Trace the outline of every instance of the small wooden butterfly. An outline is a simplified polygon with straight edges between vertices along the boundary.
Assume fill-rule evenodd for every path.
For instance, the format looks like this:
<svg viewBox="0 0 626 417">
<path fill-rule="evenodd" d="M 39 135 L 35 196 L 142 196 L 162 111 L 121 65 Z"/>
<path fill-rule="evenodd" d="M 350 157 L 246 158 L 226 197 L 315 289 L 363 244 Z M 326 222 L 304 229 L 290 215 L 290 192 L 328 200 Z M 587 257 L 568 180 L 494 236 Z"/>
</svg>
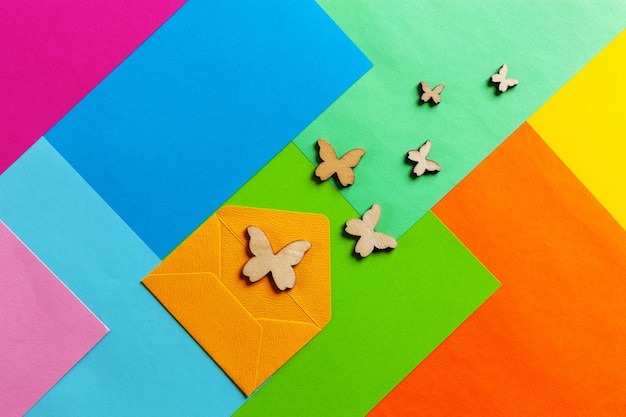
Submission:
<svg viewBox="0 0 626 417">
<path fill-rule="evenodd" d="M 295 272 L 293 266 L 298 265 L 312 245 L 310 241 L 300 240 L 289 243 L 275 254 L 267 237 L 261 229 L 255 226 L 250 226 L 246 229 L 249 235 L 249 250 L 254 256 L 246 262 L 243 268 L 243 273 L 251 282 L 255 282 L 271 273 L 272 278 L 277 287 L 282 290 L 294 287 L 296 279 Z"/>
<path fill-rule="evenodd" d="M 417 150 L 410 150 L 407 156 L 409 160 L 416 162 L 416 164 L 413 169 L 413 173 L 417 176 L 421 176 L 426 172 L 437 172 L 441 170 L 440 166 L 437 162 L 430 160 L 426 159 L 431 149 L 432 145 L 429 139 Z"/>
<path fill-rule="evenodd" d="M 491 76 L 491 81 L 494 83 L 498 83 L 498 90 L 502 93 L 506 91 L 511 87 L 513 87 L 519 84 L 519 80 L 511 78 L 506 78 L 508 72 L 508 68 L 505 63 L 498 72 L 498 73 Z"/>
<path fill-rule="evenodd" d="M 422 102 L 427 102 L 431 99 L 434 104 L 437 104 L 441 102 L 441 98 L 440 94 L 441 94 L 445 86 L 444 84 L 440 84 L 436 86 L 432 89 L 430 88 L 429 84 L 422 80 L 420 83 L 422 93 L 420 98 Z M 419 94 L 419 87 L 418 92 Z"/>
<path fill-rule="evenodd" d="M 362 219 L 351 219 L 346 222 L 345 230 L 348 234 L 359 237 L 354 251 L 364 258 L 373 252 L 374 248 L 382 250 L 387 249 L 392 249 L 397 247 L 397 243 L 394 238 L 388 235 L 374 231 L 375 228 L 380 218 L 381 212 L 379 204 L 375 203 L 372 207 L 363 214 Z"/>
<path fill-rule="evenodd" d="M 350 150 L 339 159 L 330 143 L 323 139 L 319 139 L 317 143 L 319 147 L 319 156 L 322 161 L 315 170 L 315 174 L 320 180 L 324 181 L 336 174 L 339 181 L 343 186 L 353 185 L 355 178 L 353 168 L 357 166 L 364 154 L 366 153 L 364 149 L 358 148 Z"/>
</svg>

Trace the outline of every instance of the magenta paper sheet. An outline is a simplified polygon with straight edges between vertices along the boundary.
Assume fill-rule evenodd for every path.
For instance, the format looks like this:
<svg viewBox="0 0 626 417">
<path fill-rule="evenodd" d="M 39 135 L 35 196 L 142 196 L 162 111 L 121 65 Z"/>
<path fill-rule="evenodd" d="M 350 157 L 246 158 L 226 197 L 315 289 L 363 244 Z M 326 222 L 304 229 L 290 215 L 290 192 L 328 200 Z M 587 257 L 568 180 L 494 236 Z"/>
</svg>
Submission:
<svg viewBox="0 0 626 417">
<path fill-rule="evenodd" d="M 17 158 L 47 131 L 67 112 L 117 66 L 183 4 L 184 0 L 1 0 L 0 8 L 0 173 L 4 172 Z"/>
</svg>

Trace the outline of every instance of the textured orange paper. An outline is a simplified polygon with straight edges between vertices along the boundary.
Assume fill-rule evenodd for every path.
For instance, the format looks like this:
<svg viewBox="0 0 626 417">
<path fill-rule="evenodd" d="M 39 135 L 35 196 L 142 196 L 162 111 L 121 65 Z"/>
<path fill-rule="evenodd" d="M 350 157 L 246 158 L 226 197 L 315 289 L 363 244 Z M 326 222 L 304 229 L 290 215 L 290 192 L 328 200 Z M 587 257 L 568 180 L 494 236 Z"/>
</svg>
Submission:
<svg viewBox="0 0 626 417">
<path fill-rule="evenodd" d="M 328 219 L 322 215 L 228 206 L 221 209 L 207 220 L 142 281 L 151 292 L 244 392 L 249 395 L 323 328 L 330 321 L 330 243 Z M 301 239 L 311 241 L 312 247 L 296 267 L 296 285 L 290 291 L 278 291 L 268 277 L 252 284 L 242 274 L 242 268 L 251 256 L 248 251 L 248 236 L 245 228 L 251 225 L 259 226 L 266 234 L 276 252 L 290 242 Z"/>
<path fill-rule="evenodd" d="M 523 125 L 434 208 L 434 212 L 501 282 L 503 286 L 384 399 L 370 412 L 369 416 L 482 416 L 551 416 L 624 416 L 626 407 L 626 233 L 527 124 Z"/>
</svg>

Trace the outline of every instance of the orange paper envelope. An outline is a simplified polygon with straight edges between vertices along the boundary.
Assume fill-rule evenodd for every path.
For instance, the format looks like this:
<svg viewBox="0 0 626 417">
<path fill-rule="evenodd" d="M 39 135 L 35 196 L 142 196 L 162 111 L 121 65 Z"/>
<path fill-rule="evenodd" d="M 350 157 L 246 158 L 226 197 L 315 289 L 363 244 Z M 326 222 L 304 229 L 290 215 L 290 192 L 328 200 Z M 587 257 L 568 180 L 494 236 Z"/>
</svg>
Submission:
<svg viewBox="0 0 626 417">
<path fill-rule="evenodd" d="M 150 291 L 230 377 L 246 395 L 250 394 L 322 329 L 330 320 L 331 301 L 330 292 L 330 248 L 329 221 L 324 215 L 228 206 L 221 209 L 208 219 L 168 256 L 142 282 Z M 264 231 L 276 252 L 294 240 L 309 240 L 313 245 L 299 264 L 295 266 L 296 284 L 292 290 L 278 291 L 269 276 L 251 284 L 242 273 L 243 266 L 252 256 L 248 250 L 248 235 L 246 230 L 252 224 Z"/>
</svg>

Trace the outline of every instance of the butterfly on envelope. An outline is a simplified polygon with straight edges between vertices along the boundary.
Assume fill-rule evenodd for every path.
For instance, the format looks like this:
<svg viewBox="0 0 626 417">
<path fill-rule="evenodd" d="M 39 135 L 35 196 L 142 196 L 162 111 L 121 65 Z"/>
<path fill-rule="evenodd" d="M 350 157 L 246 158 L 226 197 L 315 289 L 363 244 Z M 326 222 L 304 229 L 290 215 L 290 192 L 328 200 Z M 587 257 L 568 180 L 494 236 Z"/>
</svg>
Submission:
<svg viewBox="0 0 626 417">
<path fill-rule="evenodd" d="M 276 253 L 273 250 L 270 241 L 262 230 L 255 226 L 250 226 L 246 229 L 249 235 L 249 250 L 254 256 L 246 262 L 243 268 L 243 274 L 253 283 L 270 274 L 275 284 L 281 291 L 295 287 L 296 278 L 295 272 L 293 267 L 300 263 L 306 253 L 312 246 L 311 242 L 304 240 L 298 240 L 288 244 Z"/>
<path fill-rule="evenodd" d="M 420 100 L 425 103 L 431 100 L 435 104 L 439 104 L 441 101 L 441 94 L 445 86 L 444 84 L 440 84 L 431 89 L 428 83 L 421 81 L 418 87 L 418 95 L 421 88 L 421 93 Z"/>
<path fill-rule="evenodd" d="M 431 141 L 427 140 L 418 150 L 410 150 L 408 153 L 407 158 L 412 161 L 417 162 L 413 169 L 413 173 L 417 176 L 420 176 L 427 172 L 431 173 L 435 173 L 441 170 L 440 166 L 437 162 L 430 160 L 426 159 L 431 149 L 432 145 Z"/>
<path fill-rule="evenodd" d="M 355 179 L 353 168 L 357 166 L 364 154 L 366 153 L 364 149 L 356 148 L 349 151 L 340 158 L 338 158 L 335 151 L 330 143 L 323 139 L 319 139 L 317 143 L 319 147 L 319 157 L 322 161 L 315 170 L 315 174 L 320 180 L 324 181 L 336 174 L 337 178 L 341 184 L 345 187 L 353 184 Z"/>
<path fill-rule="evenodd" d="M 505 64 L 503 64 L 500 70 L 495 74 L 491 76 L 491 81 L 498 84 L 498 90 L 501 94 L 506 91 L 511 87 L 513 87 L 519 84 L 519 80 L 511 78 L 506 78 L 508 73 L 508 66 Z"/>
<path fill-rule="evenodd" d="M 375 248 L 381 250 L 397 248 L 397 243 L 393 237 L 379 232 L 375 232 L 375 228 L 380 218 L 381 212 L 380 206 L 375 202 L 372 207 L 363 214 L 362 219 L 351 219 L 346 222 L 345 230 L 348 234 L 359 237 L 354 251 L 359 254 L 363 258 L 371 254 Z"/>
</svg>

